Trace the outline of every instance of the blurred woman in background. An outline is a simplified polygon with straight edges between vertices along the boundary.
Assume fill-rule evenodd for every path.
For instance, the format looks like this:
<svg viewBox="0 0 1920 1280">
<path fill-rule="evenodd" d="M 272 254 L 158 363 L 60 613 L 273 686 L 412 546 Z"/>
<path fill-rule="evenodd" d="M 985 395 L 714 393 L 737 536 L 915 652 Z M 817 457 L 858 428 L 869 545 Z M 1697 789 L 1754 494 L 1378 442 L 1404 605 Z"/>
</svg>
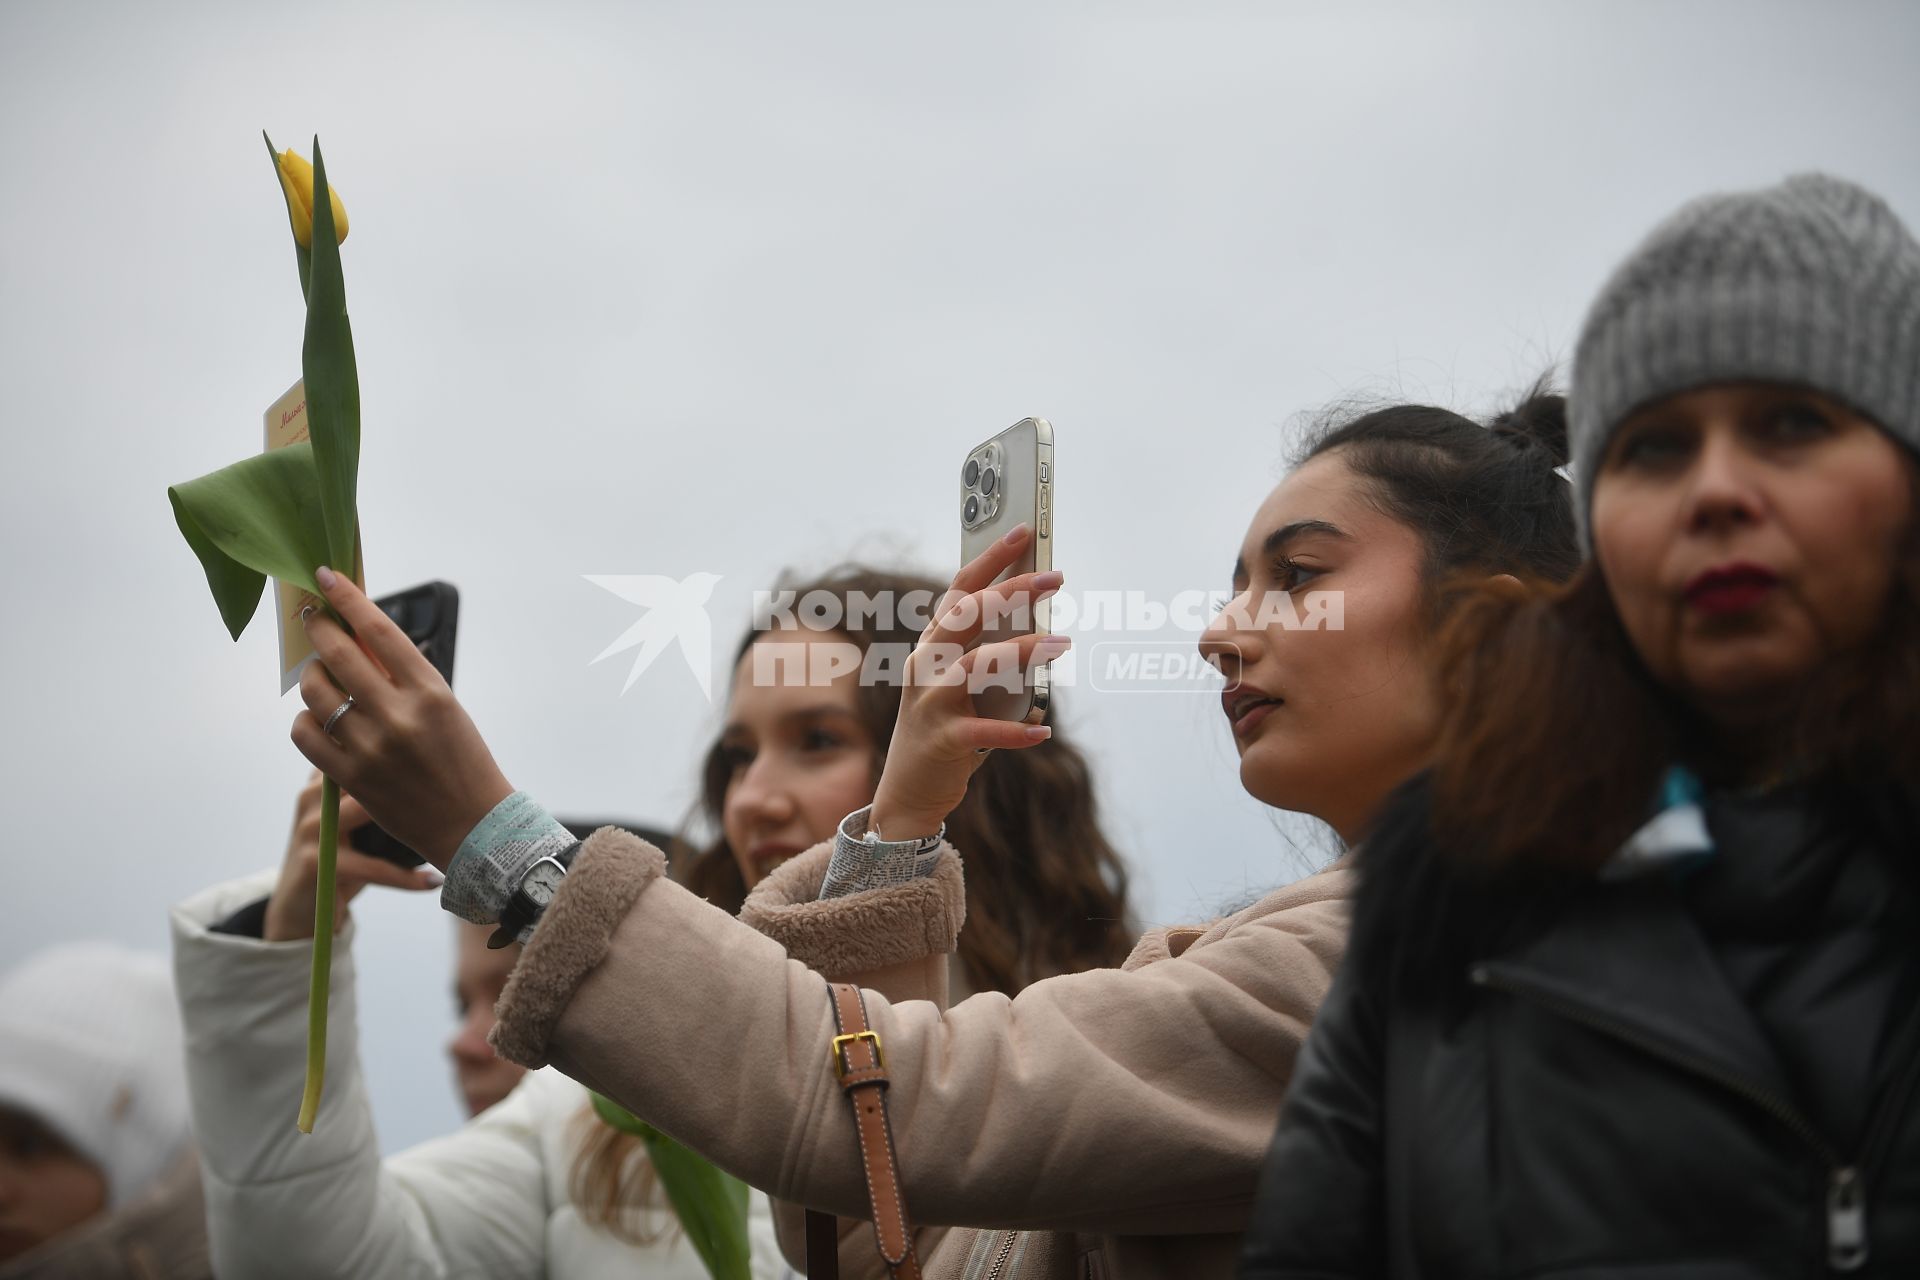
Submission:
<svg viewBox="0 0 1920 1280">
<path fill-rule="evenodd" d="M 191 1138 L 179 1030 L 165 959 L 104 943 L 70 943 L 43 950 L 0 978 L 0 1280 L 207 1280 L 211 1277 L 201 1187 Z"/>
</svg>

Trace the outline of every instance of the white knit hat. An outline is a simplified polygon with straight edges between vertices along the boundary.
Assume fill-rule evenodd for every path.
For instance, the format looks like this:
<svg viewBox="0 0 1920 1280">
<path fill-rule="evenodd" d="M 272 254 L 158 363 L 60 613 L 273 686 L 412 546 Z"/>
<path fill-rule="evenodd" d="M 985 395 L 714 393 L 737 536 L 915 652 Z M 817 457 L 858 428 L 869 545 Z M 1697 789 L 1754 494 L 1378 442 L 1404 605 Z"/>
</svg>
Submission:
<svg viewBox="0 0 1920 1280">
<path fill-rule="evenodd" d="M 191 1136 L 179 1017 L 165 958 L 99 942 L 60 945 L 34 955 L 0 979 L 0 1103 L 33 1114 L 99 1167 L 106 1180 L 110 1209 L 132 1200 L 179 1156 Z"/>
</svg>

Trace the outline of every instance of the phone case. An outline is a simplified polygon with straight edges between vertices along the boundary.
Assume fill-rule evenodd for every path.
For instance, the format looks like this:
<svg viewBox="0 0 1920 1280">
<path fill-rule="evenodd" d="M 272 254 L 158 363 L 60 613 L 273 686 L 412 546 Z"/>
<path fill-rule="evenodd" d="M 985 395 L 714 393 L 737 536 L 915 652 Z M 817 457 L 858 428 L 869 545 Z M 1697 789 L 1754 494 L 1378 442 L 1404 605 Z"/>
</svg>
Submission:
<svg viewBox="0 0 1920 1280">
<path fill-rule="evenodd" d="M 969 562 L 1021 522 L 1032 527 L 1034 534 L 1022 559 L 994 580 L 1052 568 L 1054 468 L 1054 432 L 1045 419 L 1029 416 L 969 451 L 962 467 L 962 564 Z M 1033 724 L 1044 722 L 1049 702 L 1049 680 L 1046 668 L 1030 669 L 1020 689 L 985 688 L 974 694 L 975 709 L 981 716 Z M 1049 629 L 1049 602 L 1042 600 L 1033 607 L 1030 627 L 1015 627 L 1008 619 L 989 623 L 976 644 L 989 643 L 1036 631 L 1043 634 Z"/>
</svg>

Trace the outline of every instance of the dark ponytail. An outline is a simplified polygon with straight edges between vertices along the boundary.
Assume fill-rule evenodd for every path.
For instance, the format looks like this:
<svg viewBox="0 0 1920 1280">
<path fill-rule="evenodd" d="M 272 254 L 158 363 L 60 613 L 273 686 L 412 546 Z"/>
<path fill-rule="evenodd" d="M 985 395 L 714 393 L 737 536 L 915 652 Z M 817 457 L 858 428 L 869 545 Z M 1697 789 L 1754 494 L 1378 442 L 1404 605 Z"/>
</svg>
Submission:
<svg viewBox="0 0 1920 1280">
<path fill-rule="evenodd" d="M 1566 466 L 1570 458 L 1567 403 L 1564 396 L 1550 391 L 1544 384 L 1537 384 L 1515 408 L 1495 416 L 1489 425 L 1492 433 L 1522 451 L 1535 451 L 1543 456 L 1551 467 Z"/>
</svg>

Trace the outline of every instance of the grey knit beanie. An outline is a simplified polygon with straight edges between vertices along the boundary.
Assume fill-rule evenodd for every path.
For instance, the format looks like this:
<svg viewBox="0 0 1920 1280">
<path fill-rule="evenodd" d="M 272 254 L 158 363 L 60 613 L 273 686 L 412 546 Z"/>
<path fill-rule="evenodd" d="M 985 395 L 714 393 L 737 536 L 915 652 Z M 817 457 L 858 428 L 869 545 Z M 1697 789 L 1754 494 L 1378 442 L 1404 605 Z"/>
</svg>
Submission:
<svg viewBox="0 0 1920 1280">
<path fill-rule="evenodd" d="M 1570 398 L 1569 438 L 1581 538 L 1590 547 L 1588 516 L 1595 471 L 1612 431 L 1636 408 L 1668 395 L 1717 382 L 1764 381 L 1804 385 L 1833 397 L 1869 417 L 1910 449 L 1920 453 L 1920 245 L 1881 198 L 1854 184 L 1822 174 L 1804 174 L 1758 191 L 1710 195 L 1688 203 L 1660 224 L 1612 275 L 1587 315 L 1576 350 Z"/>
</svg>

